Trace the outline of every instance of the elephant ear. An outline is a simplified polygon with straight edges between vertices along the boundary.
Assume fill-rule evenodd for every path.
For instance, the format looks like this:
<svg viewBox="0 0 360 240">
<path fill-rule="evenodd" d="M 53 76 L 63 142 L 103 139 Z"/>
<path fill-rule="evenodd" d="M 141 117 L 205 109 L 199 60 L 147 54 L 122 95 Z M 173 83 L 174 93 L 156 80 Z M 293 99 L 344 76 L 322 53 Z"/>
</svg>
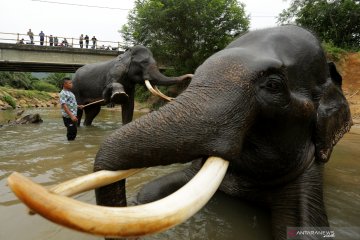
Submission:
<svg viewBox="0 0 360 240">
<path fill-rule="evenodd" d="M 329 159 L 333 148 L 345 133 L 349 131 L 352 125 L 352 121 L 348 103 L 341 89 L 342 81 L 342 77 L 338 72 L 334 63 L 328 63 L 329 71 L 329 76 L 327 80 L 322 86 L 323 90 L 319 105 L 317 112 L 317 120 L 314 141 L 315 139 L 316 154 L 315 159 L 326 163 Z"/>
</svg>

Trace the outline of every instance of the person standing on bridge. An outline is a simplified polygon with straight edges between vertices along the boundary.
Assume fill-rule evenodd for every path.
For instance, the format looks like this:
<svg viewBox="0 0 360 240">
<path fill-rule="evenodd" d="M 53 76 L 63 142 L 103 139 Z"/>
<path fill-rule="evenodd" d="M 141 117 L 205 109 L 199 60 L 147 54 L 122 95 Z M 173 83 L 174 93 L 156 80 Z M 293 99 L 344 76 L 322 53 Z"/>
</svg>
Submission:
<svg viewBox="0 0 360 240">
<path fill-rule="evenodd" d="M 49 38 L 49 42 L 50 46 L 53 46 L 54 43 L 54 39 L 52 35 L 50 35 Z"/>
<path fill-rule="evenodd" d="M 44 34 L 42 30 L 39 34 L 40 40 L 40 45 L 43 45 L 44 43 L 45 34 Z"/>
<path fill-rule="evenodd" d="M 27 33 L 28 37 L 29 35 L 30 40 L 30 44 L 34 44 L 34 35 L 32 31 L 31 30 L 30 28 L 29 31 Z"/>
<path fill-rule="evenodd" d="M 77 133 L 77 121 L 78 123 L 77 114 L 77 110 L 78 108 L 82 109 L 84 105 L 77 105 L 76 99 L 74 94 L 71 92 L 72 86 L 72 82 L 70 78 L 66 77 L 62 79 L 63 84 L 63 88 L 59 95 L 60 98 L 61 110 L 64 124 L 67 129 L 67 137 L 68 141 L 72 141 L 75 140 Z"/>
<path fill-rule="evenodd" d="M 87 34 L 84 39 L 85 39 L 86 48 L 88 48 L 89 44 L 89 37 Z"/>
<path fill-rule="evenodd" d="M 92 39 L 91 39 L 93 43 L 92 49 L 95 49 L 96 48 L 96 44 L 97 40 L 95 36 L 94 35 Z"/>
<path fill-rule="evenodd" d="M 55 36 L 54 39 L 54 46 L 58 46 L 58 42 L 59 44 L 57 36 Z"/>
<path fill-rule="evenodd" d="M 83 34 L 81 34 L 79 38 L 79 42 L 80 48 L 83 48 Z"/>
</svg>

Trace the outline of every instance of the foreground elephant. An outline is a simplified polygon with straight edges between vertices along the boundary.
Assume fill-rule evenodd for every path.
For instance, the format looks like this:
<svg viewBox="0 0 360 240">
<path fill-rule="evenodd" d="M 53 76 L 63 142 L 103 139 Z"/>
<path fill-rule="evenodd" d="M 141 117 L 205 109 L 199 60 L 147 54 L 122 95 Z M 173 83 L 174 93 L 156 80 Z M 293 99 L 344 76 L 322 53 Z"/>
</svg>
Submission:
<svg viewBox="0 0 360 240">
<path fill-rule="evenodd" d="M 144 84 L 145 79 L 154 85 L 162 85 L 166 86 L 178 83 L 193 76 L 190 73 L 179 77 L 167 77 L 160 73 L 152 54 L 148 49 L 142 46 L 134 46 L 123 54 L 114 59 L 109 61 L 85 65 L 77 70 L 74 77 L 72 90 L 76 97 L 78 104 L 85 105 L 102 99 L 106 100 L 96 104 L 92 104 L 84 108 L 85 114 L 85 118 L 84 125 L 91 125 L 93 120 L 98 114 L 102 105 L 110 103 L 121 104 L 122 108 L 122 121 L 124 125 L 132 120 L 134 108 L 134 100 L 135 84 Z M 79 109 L 78 116 L 78 124 L 80 124 L 83 111 Z"/>
<path fill-rule="evenodd" d="M 26 194 L 28 187 L 14 184 L 21 181 L 13 178 L 10 184 L 20 198 L 36 211 L 53 221 L 79 230 L 107 236 L 139 236 L 164 230 L 188 218 L 208 201 L 217 188 L 230 195 L 262 204 L 271 210 L 274 239 L 286 239 L 286 227 L 324 227 L 329 225 L 323 199 L 323 169 L 336 143 L 350 128 L 352 123 L 348 104 L 341 90 L 342 79 L 332 62 L 328 64 L 319 42 L 308 30 L 295 26 L 283 26 L 250 32 L 241 36 L 226 48 L 207 59 L 196 71 L 193 79 L 188 88 L 173 101 L 156 111 L 120 128 L 106 139 L 97 154 L 94 165 L 96 173 L 106 170 L 118 170 L 192 162 L 191 166 L 185 170 L 162 177 L 145 186 L 137 197 L 140 203 L 154 201 L 170 194 L 167 198 L 140 206 L 125 208 L 111 208 L 83 205 L 73 200 L 44 192 L 46 207 L 32 196 L 40 192 L 40 188 Z M 125 179 L 96 189 L 97 204 L 107 206 L 126 206 Z"/>
</svg>

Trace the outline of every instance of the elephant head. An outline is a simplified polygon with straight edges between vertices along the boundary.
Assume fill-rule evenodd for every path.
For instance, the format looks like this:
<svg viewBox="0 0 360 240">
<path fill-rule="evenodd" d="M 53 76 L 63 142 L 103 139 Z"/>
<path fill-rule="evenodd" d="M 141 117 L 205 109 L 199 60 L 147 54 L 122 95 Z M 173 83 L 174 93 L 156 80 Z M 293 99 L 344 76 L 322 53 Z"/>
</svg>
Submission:
<svg viewBox="0 0 360 240">
<path fill-rule="evenodd" d="M 296 227 L 307 226 L 318 227 L 329 226 L 323 200 L 322 179 L 323 167 L 336 143 L 350 128 L 352 124 L 349 107 L 341 88 L 341 77 L 332 63 L 328 64 L 319 42 L 311 32 L 302 28 L 289 25 L 246 33 L 234 41 L 223 50 L 216 53 L 206 60 L 196 71 L 192 81 L 186 90 L 173 101 L 156 111 L 120 128 L 104 141 L 97 154 L 93 170 L 119 170 L 181 163 L 194 162 L 188 169 L 161 178 L 146 186 L 139 195 L 139 202 L 150 202 L 172 194 L 160 201 L 173 201 L 164 205 L 159 204 L 144 215 L 141 207 L 139 215 L 133 216 L 141 206 L 124 208 L 127 216 L 121 219 L 116 208 L 92 208 L 85 214 L 87 227 L 69 219 L 73 218 L 70 212 L 66 219 L 46 216 L 59 223 L 78 229 L 104 235 L 135 236 L 147 234 L 169 228 L 176 218 L 171 213 L 165 216 L 161 214 L 189 203 L 177 213 L 186 219 L 198 204 L 199 198 L 203 201 L 203 192 L 209 192 L 208 200 L 213 193 L 215 184 L 211 184 L 217 179 L 220 190 L 230 195 L 261 203 L 271 209 L 274 239 L 286 239 L 286 227 Z M 107 206 L 126 206 L 125 179 L 96 189 L 97 204 Z M 198 181 L 198 174 L 194 177 L 199 185 L 194 185 L 191 179 L 203 164 L 200 174 L 212 164 L 220 163 L 212 158 L 204 163 L 205 159 L 211 156 L 225 159 L 229 167 L 214 167 L 206 181 Z M 189 192 L 179 199 L 172 197 L 185 189 Z M 160 217 L 150 217 L 155 212 L 161 212 Z M 116 225 L 127 221 L 132 224 L 126 225 Z M 133 227 L 138 221 L 138 229 L 133 231 Z M 95 222 L 98 214 L 104 217 Z M 103 228 L 94 230 L 100 223 Z M 145 203 L 144 208 L 151 206 Z"/>
<path fill-rule="evenodd" d="M 131 48 L 123 54 L 118 56 L 113 66 L 108 73 L 106 88 L 104 90 L 104 96 L 106 100 L 121 104 L 124 100 L 116 96 L 117 93 L 121 93 L 126 88 L 132 87 L 136 84 L 143 84 L 147 81 L 149 81 L 150 85 L 160 85 L 167 86 L 178 83 L 188 78 L 192 78 L 192 74 L 188 74 L 178 77 L 168 77 L 163 75 L 159 70 L 156 62 L 150 50 L 143 46 L 138 45 Z"/>
<path fill-rule="evenodd" d="M 86 116 L 85 121 L 85 125 L 91 125 L 93 120 L 100 110 L 100 104 L 92 104 L 100 99 L 104 100 L 101 104 L 107 104 L 109 103 L 122 105 L 122 118 L 124 125 L 132 120 L 134 108 L 134 96 L 136 84 L 145 84 L 152 93 L 169 100 L 170 99 L 162 94 L 157 88 L 153 88 L 152 85 L 162 85 L 166 86 L 179 83 L 187 79 L 191 79 L 192 74 L 188 74 L 178 77 L 168 77 L 163 75 L 159 70 L 156 62 L 150 50 L 143 46 L 134 46 L 116 58 L 110 61 L 85 65 L 76 71 L 73 83 L 73 91 L 77 99 L 78 103 L 87 106 L 85 109 Z M 78 115 L 82 115 L 81 110 Z"/>
</svg>

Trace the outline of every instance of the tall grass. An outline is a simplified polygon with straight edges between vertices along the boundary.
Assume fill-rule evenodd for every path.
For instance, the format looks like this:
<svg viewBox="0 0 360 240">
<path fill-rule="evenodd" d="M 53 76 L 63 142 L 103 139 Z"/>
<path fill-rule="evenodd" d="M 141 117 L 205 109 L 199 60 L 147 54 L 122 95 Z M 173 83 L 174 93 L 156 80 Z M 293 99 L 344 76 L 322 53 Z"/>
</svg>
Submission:
<svg viewBox="0 0 360 240">
<path fill-rule="evenodd" d="M 9 95 L 4 95 L 2 98 L 2 100 L 6 102 L 14 109 L 16 108 L 16 103 L 13 97 Z"/>
</svg>

